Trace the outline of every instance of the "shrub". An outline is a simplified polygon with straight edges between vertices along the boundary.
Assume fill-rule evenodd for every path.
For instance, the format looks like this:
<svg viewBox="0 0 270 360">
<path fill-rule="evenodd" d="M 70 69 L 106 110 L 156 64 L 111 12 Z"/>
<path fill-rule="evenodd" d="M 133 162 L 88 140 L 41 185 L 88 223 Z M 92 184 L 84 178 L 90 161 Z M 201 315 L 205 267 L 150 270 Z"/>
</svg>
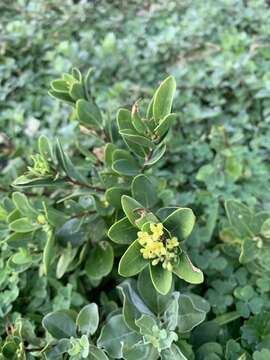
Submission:
<svg viewBox="0 0 270 360">
<path fill-rule="evenodd" d="M 110 318 L 133 310 L 129 300 L 138 297 L 159 320 L 164 321 L 165 308 L 158 312 L 143 292 L 145 286 L 153 294 L 158 294 L 144 269 L 140 274 L 132 276 L 129 285 L 121 284 L 123 278 L 118 272 L 117 265 L 129 244 L 117 244 L 106 235 L 116 233 L 109 226 L 121 219 L 121 191 L 104 193 L 97 188 L 131 188 L 126 195 L 143 205 L 146 199 L 138 198 L 138 187 L 147 187 L 151 204 L 154 189 L 160 200 L 150 208 L 155 216 L 160 216 L 160 207 L 191 208 L 196 216 L 196 223 L 187 241 L 181 242 L 181 248 L 204 274 L 204 282 L 195 286 L 173 275 L 174 292 L 179 292 L 178 314 L 192 302 L 191 311 L 196 319 L 208 318 L 195 328 L 182 326 L 184 315 L 174 331 L 143 335 L 145 342 L 165 336 L 189 359 L 237 359 L 241 357 L 259 359 L 269 357 L 269 273 L 268 269 L 269 167 L 268 155 L 269 121 L 269 8 L 264 0 L 248 1 L 232 0 L 193 2 L 188 0 L 164 2 L 154 1 L 129 3 L 100 1 L 97 7 L 95 2 L 49 1 L 38 2 L 29 0 L 0 5 L 2 38 L 1 49 L 1 109 L 0 158 L 1 206 L 0 317 L 1 347 L 8 342 L 4 353 L 8 359 L 23 339 L 26 357 L 39 356 L 39 351 L 49 342 L 75 355 L 77 350 L 86 356 L 88 345 L 95 352 L 92 344 L 105 348 L 107 334 L 132 323 Z M 149 180 L 137 179 L 135 189 L 128 182 L 118 183 L 122 177 L 136 178 L 136 163 L 130 157 L 117 159 L 116 169 L 128 163 L 133 174 L 108 178 L 103 172 L 104 145 L 110 140 L 117 148 L 131 152 L 125 143 L 130 132 L 119 130 L 115 121 L 116 111 L 122 104 L 130 110 L 137 99 L 141 99 L 133 109 L 139 108 L 141 114 L 147 114 L 147 99 L 153 95 L 152 86 L 172 73 L 178 83 L 173 105 L 177 116 L 164 141 L 166 150 L 157 163 L 142 172 Z M 91 97 L 75 105 L 76 95 L 80 94 L 79 75 L 75 69 L 74 89 L 64 89 L 62 96 L 75 96 L 69 104 L 52 100 L 46 94 L 50 82 L 58 73 L 70 71 L 71 63 L 85 71 L 90 66 L 95 68 L 88 78 Z M 9 215 L 21 201 L 39 218 L 34 236 L 24 233 L 23 239 L 10 229 L 7 221 L 16 221 L 16 214 Z M 48 334 L 44 341 L 44 326 L 57 323 L 63 309 L 73 335 L 72 341 L 52 340 Z M 99 323 L 97 331 L 82 329 L 78 315 L 86 305 L 83 317 L 90 312 L 91 324 Z M 18 185 L 32 185 L 14 193 L 10 184 L 28 169 L 27 177 L 16 181 Z M 109 265 L 106 269 L 96 262 L 101 252 Z M 168 307 L 173 301 L 168 295 L 157 295 L 157 303 L 163 297 Z M 25 333 L 33 334 L 31 327 L 40 341 L 25 339 Z M 150 227 L 140 236 L 153 239 Z M 101 280 L 92 275 L 101 268 L 104 275 Z M 44 315 L 56 312 L 58 316 L 42 321 Z M 125 356 L 141 357 L 137 345 L 133 353 Z M 52 149 L 55 158 L 48 162 L 48 149 Z M 32 227 L 25 218 L 18 226 Z M 103 126 L 99 128 L 100 115 L 94 104 L 99 105 Z M 112 247 L 116 261 L 110 273 L 112 255 Z M 93 206 L 103 213 L 96 219 Z M 129 227 L 134 239 L 139 230 Z M 57 187 L 43 186 L 46 179 Z M 133 319 L 142 314 L 135 307 Z M 86 186 L 85 179 L 94 186 L 96 191 Z M 10 260 L 16 253 L 17 265 Z M 56 180 L 53 168 L 60 170 Z M 118 201 L 111 204 L 113 192 Z M 132 326 L 137 333 L 140 322 Z M 201 296 L 201 303 L 196 303 L 197 295 Z M 162 350 L 163 356 L 169 356 L 168 351 Z M 75 111 L 69 115 L 70 104 Z M 103 340 L 98 342 L 102 328 Z M 109 206 L 98 201 L 101 197 Z M 28 254 L 20 251 L 29 247 Z M 99 322 L 95 308 L 98 304 Z M 150 349 L 142 352 L 149 356 Z M 88 131 L 89 123 L 94 130 Z M 41 135 L 38 147 L 36 140 Z M 104 248 L 97 245 L 104 242 Z"/>
</svg>

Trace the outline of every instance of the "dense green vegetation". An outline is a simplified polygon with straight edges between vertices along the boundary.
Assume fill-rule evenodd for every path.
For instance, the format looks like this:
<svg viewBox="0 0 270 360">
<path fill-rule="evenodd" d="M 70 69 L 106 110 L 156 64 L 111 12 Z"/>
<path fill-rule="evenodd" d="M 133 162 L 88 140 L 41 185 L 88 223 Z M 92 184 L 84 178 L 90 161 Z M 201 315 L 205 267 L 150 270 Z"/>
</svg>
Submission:
<svg viewBox="0 0 270 360">
<path fill-rule="evenodd" d="M 1 32 L 0 61 L 0 170 L 0 339 L 1 359 L 84 359 L 122 358 L 127 359 L 186 359 L 190 360 L 241 359 L 267 360 L 270 356 L 270 197 L 269 193 L 270 175 L 269 155 L 270 121 L 270 11 L 265 1 L 215 0 L 199 1 L 108 1 L 90 2 L 17 0 L 0 4 Z M 134 204 L 124 205 L 119 200 L 123 193 L 136 199 L 141 207 L 152 211 L 165 226 L 168 212 L 159 210 L 163 207 L 191 208 L 196 217 L 195 227 L 189 211 L 183 223 L 186 230 L 177 227 L 177 236 L 181 241 L 181 249 L 204 274 L 204 282 L 182 273 L 172 277 L 174 285 L 169 289 L 162 273 L 157 281 L 151 281 L 147 268 L 138 275 L 117 271 L 119 261 L 137 232 L 131 224 L 128 228 L 130 235 L 115 236 L 110 226 L 125 215 L 129 218 L 129 210 Z M 156 88 L 170 74 L 177 80 L 172 111 L 178 115 L 162 135 L 130 149 L 130 132 L 119 124 L 119 108 L 131 109 L 137 99 L 141 99 L 131 113 L 144 115 Z M 88 94 L 77 85 L 72 89 L 73 83 L 81 83 L 80 74 L 75 69 L 67 85 L 54 80 L 71 71 L 72 67 L 80 68 Z M 157 163 L 151 163 L 153 149 L 146 165 L 141 163 L 140 148 L 156 149 Z M 48 90 L 55 91 L 60 85 L 62 93 L 52 94 L 59 99 L 64 96 L 70 102 L 57 101 L 48 95 Z M 111 145 L 104 158 L 104 145 L 109 142 L 129 152 L 124 154 Z M 83 110 L 84 101 L 91 102 L 91 111 Z M 98 189 L 122 188 L 108 194 Z M 142 165 L 145 178 L 138 175 Z M 123 342 L 123 346 L 115 339 L 119 335 Z M 155 115 L 156 126 L 160 119 Z"/>
</svg>

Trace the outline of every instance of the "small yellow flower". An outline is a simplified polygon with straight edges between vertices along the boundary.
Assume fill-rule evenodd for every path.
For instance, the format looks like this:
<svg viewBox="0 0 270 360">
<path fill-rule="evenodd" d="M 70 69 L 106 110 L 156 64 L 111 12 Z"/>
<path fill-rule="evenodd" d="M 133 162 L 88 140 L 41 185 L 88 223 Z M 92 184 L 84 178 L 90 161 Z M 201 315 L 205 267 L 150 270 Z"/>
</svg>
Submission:
<svg viewBox="0 0 270 360">
<path fill-rule="evenodd" d="M 167 249 L 171 250 L 180 245 L 179 244 L 179 243 L 177 238 L 175 237 L 173 237 L 167 241 Z"/>
<path fill-rule="evenodd" d="M 150 223 L 150 228 L 152 232 L 153 236 L 152 234 L 154 240 L 156 240 L 160 239 L 160 238 L 164 233 L 163 229 L 163 225 L 162 223 L 158 223 L 156 224 L 152 223 L 151 225 Z"/>
<path fill-rule="evenodd" d="M 146 232 L 141 231 L 137 233 L 138 237 L 138 238 L 140 245 L 144 246 L 147 245 L 148 242 L 152 241 L 151 235 Z"/>
<path fill-rule="evenodd" d="M 165 270 L 172 271 L 173 269 L 173 263 L 175 263 L 177 257 L 177 253 L 176 249 L 179 245 L 178 238 L 174 237 L 167 239 L 166 240 L 162 237 L 164 233 L 164 228 L 162 223 L 155 224 L 151 222 L 150 227 L 151 234 L 145 231 L 139 231 L 137 235 L 138 235 L 138 242 L 142 247 L 140 251 L 144 259 L 151 260 L 152 265 L 154 266 L 160 263 Z"/>
</svg>

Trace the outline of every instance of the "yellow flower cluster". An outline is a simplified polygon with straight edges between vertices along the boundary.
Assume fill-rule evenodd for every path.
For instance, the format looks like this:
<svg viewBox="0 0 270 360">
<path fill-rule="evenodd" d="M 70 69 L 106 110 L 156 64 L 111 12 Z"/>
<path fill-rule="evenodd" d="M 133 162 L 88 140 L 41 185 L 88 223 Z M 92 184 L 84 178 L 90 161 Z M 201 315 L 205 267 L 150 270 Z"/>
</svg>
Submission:
<svg viewBox="0 0 270 360">
<path fill-rule="evenodd" d="M 138 241 L 142 247 L 141 251 L 143 258 L 152 260 L 152 265 L 157 265 L 159 262 L 162 263 L 163 268 L 172 271 L 172 262 L 176 259 L 177 255 L 177 249 L 179 245 L 178 238 L 174 237 L 167 239 L 164 233 L 164 228 L 162 223 L 156 223 L 158 224 L 151 223 L 150 226 L 151 233 L 144 231 L 138 232 Z"/>
</svg>

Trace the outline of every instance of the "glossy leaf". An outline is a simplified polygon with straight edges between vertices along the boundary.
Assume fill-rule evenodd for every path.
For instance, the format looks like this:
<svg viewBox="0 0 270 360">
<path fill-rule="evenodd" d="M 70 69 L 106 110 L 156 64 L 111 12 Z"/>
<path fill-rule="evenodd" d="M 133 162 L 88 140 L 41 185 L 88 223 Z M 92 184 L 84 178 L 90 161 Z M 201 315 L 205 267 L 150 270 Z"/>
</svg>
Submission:
<svg viewBox="0 0 270 360">
<path fill-rule="evenodd" d="M 178 208 L 165 219 L 163 224 L 171 233 L 174 236 L 178 237 L 179 240 L 182 240 L 188 237 L 192 231 L 195 223 L 195 217 L 192 210 L 188 208 Z"/>
<path fill-rule="evenodd" d="M 85 270 L 87 274 L 90 278 L 96 279 L 100 279 L 105 276 L 111 272 L 113 265 L 114 255 L 112 246 L 107 242 L 103 241 L 103 242 L 97 244 L 90 252 L 85 266 Z"/>
<path fill-rule="evenodd" d="M 157 123 L 171 112 L 173 98 L 176 88 L 176 84 L 175 79 L 171 76 L 169 76 L 161 83 L 154 96 L 153 109 L 153 115 L 156 123 Z"/>
<path fill-rule="evenodd" d="M 87 127 L 91 128 L 98 129 L 102 127 L 102 117 L 99 109 L 95 103 L 91 100 L 90 100 L 81 99 L 76 102 L 76 110 L 78 118 L 80 123 Z"/>
<path fill-rule="evenodd" d="M 162 266 L 158 264 L 159 265 L 154 266 L 150 265 L 150 273 L 151 279 L 155 288 L 160 294 L 164 295 L 168 294 L 171 289 L 172 285 L 172 273 L 162 268 Z"/>
<path fill-rule="evenodd" d="M 145 303 L 149 308 L 151 311 L 158 315 L 161 315 L 164 311 L 165 310 L 170 298 L 172 289 L 172 287 L 168 294 L 164 295 L 163 295 L 156 291 L 151 279 L 150 272 L 148 268 L 144 269 L 139 275 L 138 281 L 138 285 L 137 283 L 139 293 Z"/>
<path fill-rule="evenodd" d="M 137 230 L 130 222 L 127 217 L 124 217 L 124 218 L 114 223 L 110 228 L 108 232 L 108 235 L 110 239 L 116 243 L 121 244 L 130 244 L 135 240 L 137 239 Z"/>
<path fill-rule="evenodd" d="M 133 198 L 137 200 L 140 203 L 146 208 L 150 208 L 152 207 L 158 202 L 157 189 L 154 183 L 146 176 L 142 174 L 138 175 L 133 179 L 131 187 L 132 189 L 132 194 Z"/>
<path fill-rule="evenodd" d="M 122 207 L 127 217 L 132 224 L 137 227 L 141 229 L 144 224 L 148 222 L 158 223 L 158 220 L 153 213 L 146 209 L 138 202 L 134 199 L 128 196 L 124 195 L 121 199 Z"/>
<path fill-rule="evenodd" d="M 148 261 L 144 259 L 140 251 L 141 250 L 141 246 L 136 239 L 128 248 L 124 254 L 123 255 L 119 263 L 119 266 L 118 271 L 121 276 L 128 277 L 133 276 L 137 274 L 145 268 L 149 263 Z"/>
<path fill-rule="evenodd" d="M 179 261 L 178 262 L 173 268 L 173 272 L 180 278 L 191 284 L 198 284 L 203 282 L 204 281 L 204 277 L 202 271 L 193 265 L 187 254 L 184 252 L 182 252 L 179 257 Z"/>
</svg>

